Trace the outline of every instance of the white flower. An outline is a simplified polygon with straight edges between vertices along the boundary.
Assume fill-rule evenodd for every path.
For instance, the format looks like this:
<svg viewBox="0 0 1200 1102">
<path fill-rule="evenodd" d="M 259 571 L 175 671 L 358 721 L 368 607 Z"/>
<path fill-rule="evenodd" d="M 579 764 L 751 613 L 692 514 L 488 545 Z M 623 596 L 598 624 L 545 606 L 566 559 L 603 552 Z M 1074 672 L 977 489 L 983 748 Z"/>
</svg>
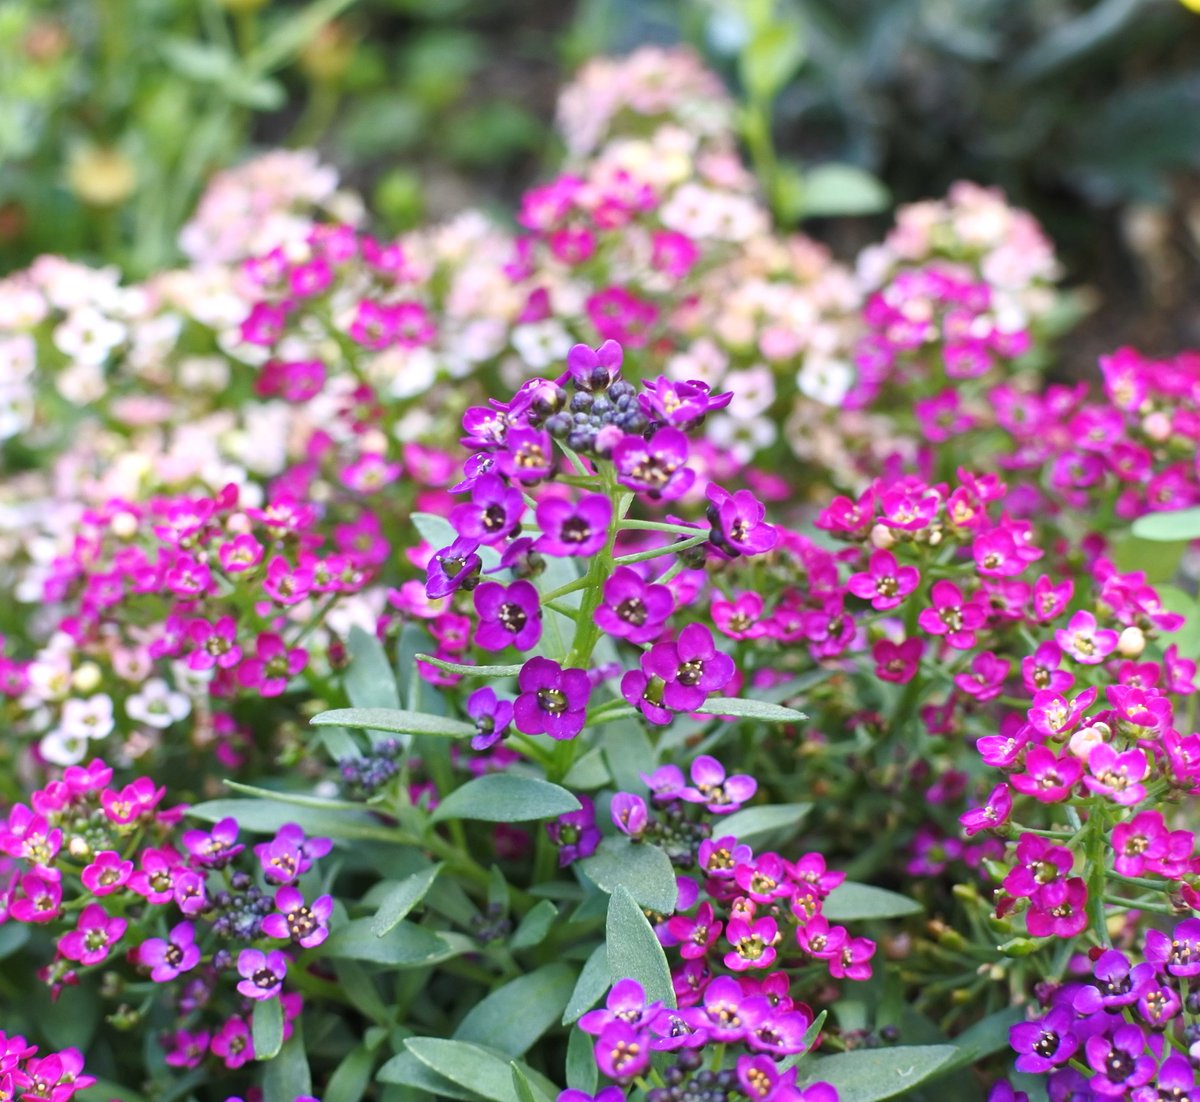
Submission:
<svg viewBox="0 0 1200 1102">
<path fill-rule="evenodd" d="M 72 698 L 65 701 L 62 708 L 59 730 L 67 738 L 101 739 L 106 738 L 114 729 L 113 702 L 107 694 L 96 694 L 86 699 Z"/>
<path fill-rule="evenodd" d="M 723 381 L 721 389 L 732 391 L 734 396 L 728 408 L 730 416 L 741 421 L 750 420 L 765 412 L 773 402 L 776 394 L 774 375 L 767 366 L 760 364 L 745 370 L 728 374 Z"/>
<path fill-rule="evenodd" d="M 774 443 L 778 435 L 776 426 L 770 418 L 762 417 L 739 421 L 725 414 L 719 414 L 708 419 L 708 436 L 717 447 L 726 449 L 740 464 L 749 463 L 758 452 Z"/>
<path fill-rule="evenodd" d="M 822 404 L 832 407 L 839 406 L 853 383 L 854 371 L 850 364 L 843 361 L 809 356 L 797 376 L 797 386 L 804 395 Z"/>
<path fill-rule="evenodd" d="M 107 317 L 91 306 L 82 306 L 71 312 L 66 320 L 55 328 L 52 335 L 56 348 L 66 356 L 79 363 L 95 366 L 103 364 L 107 359 L 110 351 L 125 340 L 128 331 L 123 324 Z"/>
<path fill-rule="evenodd" d="M 156 728 L 165 728 L 187 716 L 191 710 L 191 702 L 185 694 L 173 691 L 163 679 L 155 678 L 146 682 L 141 691 L 128 699 L 125 705 L 126 712 L 130 718 Z"/>
<path fill-rule="evenodd" d="M 563 360 L 573 343 L 571 337 L 560 323 L 551 318 L 544 321 L 519 325 L 512 330 L 511 339 L 514 349 L 528 367 L 537 372 L 550 365 Z"/>
<path fill-rule="evenodd" d="M 66 734 L 60 728 L 46 734 L 39 743 L 40 754 L 49 762 L 56 765 L 67 766 L 81 763 L 89 752 L 89 739 L 84 736 Z"/>
</svg>

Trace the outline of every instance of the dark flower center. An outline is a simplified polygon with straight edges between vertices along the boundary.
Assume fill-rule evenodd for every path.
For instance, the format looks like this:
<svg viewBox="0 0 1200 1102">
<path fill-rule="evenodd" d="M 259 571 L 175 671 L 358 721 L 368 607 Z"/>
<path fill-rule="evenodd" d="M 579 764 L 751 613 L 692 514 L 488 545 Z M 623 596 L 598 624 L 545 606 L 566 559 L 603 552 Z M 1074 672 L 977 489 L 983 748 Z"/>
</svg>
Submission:
<svg viewBox="0 0 1200 1102">
<path fill-rule="evenodd" d="M 643 601 L 637 597 L 631 597 L 620 603 L 616 610 L 618 617 L 622 620 L 636 627 L 643 626 L 648 617 L 648 611 Z"/>
<path fill-rule="evenodd" d="M 264 968 L 256 971 L 252 978 L 252 982 L 258 987 L 265 990 L 275 987 L 279 981 L 277 977 L 270 969 Z"/>
<path fill-rule="evenodd" d="M 482 517 L 482 524 L 487 531 L 493 532 L 501 528 L 504 524 L 506 520 L 506 512 L 501 505 L 493 503 L 484 510 Z"/>
<path fill-rule="evenodd" d="M 509 602 L 501 605 L 498 614 L 498 619 L 502 627 L 514 634 L 519 633 L 527 623 L 528 617 L 525 611 L 519 604 Z"/>
<path fill-rule="evenodd" d="M 294 938 L 299 939 L 309 936 L 317 929 L 318 924 L 310 909 L 306 905 L 286 914 L 286 919 L 290 933 Z"/>
<path fill-rule="evenodd" d="M 562 691 L 556 688 L 538 690 L 536 694 L 539 706 L 545 711 L 552 714 L 561 714 L 567 711 L 568 704 L 565 695 Z"/>
<path fill-rule="evenodd" d="M 1056 1033 L 1048 1031 L 1044 1031 L 1040 1036 L 1037 1042 L 1033 1047 L 1033 1051 L 1038 1055 L 1046 1059 L 1052 1058 L 1057 1051 L 1059 1044 L 1059 1038 Z"/>
<path fill-rule="evenodd" d="M 678 668 L 677 675 L 678 682 L 684 686 L 693 687 L 697 685 L 703 676 L 703 662 L 699 660 L 691 660 L 681 664 Z"/>
<path fill-rule="evenodd" d="M 564 541 L 570 543 L 582 543 L 591 536 L 591 528 L 587 521 L 577 515 L 567 519 L 563 524 L 561 530 L 561 536 Z"/>
<path fill-rule="evenodd" d="M 164 960 L 171 967 L 176 968 L 183 962 L 183 952 L 181 948 L 174 943 L 170 943 L 167 948 L 164 954 Z"/>
<path fill-rule="evenodd" d="M 1135 1071 L 1135 1062 L 1133 1058 L 1128 1052 L 1114 1047 L 1105 1060 L 1105 1074 L 1111 1081 L 1120 1082 L 1128 1078 Z"/>
</svg>

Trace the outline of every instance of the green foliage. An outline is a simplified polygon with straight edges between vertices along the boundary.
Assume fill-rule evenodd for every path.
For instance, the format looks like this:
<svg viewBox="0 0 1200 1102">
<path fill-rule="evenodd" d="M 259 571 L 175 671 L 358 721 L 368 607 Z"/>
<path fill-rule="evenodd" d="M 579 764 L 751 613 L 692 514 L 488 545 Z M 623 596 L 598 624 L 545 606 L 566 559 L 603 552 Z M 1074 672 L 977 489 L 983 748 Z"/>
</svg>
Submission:
<svg viewBox="0 0 1200 1102">
<path fill-rule="evenodd" d="M 662 947 L 649 922 L 632 895 L 625 887 L 617 886 L 610 899 L 606 925 L 606 943 L 610 982 L 615 983 L 623 978 L 633 978 L 641 984 L 648 1000 L 657 1000 L 672 1008 L 676 1005 L 670 970 Z"/>
<path fill-rule="evenodd" d="M 822 914 L 831 922 L 839 922 L 891 918 L 919 913 L 923 909 L 919 903 L 899 894 L 872 886 L 847 881 L 835 888 L 823 903 Z"/>
<path fill-rule="evenodd" d="M 580 808 L 579 801 L 566 789 L 537 778 L 512 774 L 490 774 L 473 779 L 451 793 L 438 805 L 431 818 L 436 822 L 457 818 L 497 822 L 519 822 L 552 818 Z"/>
<path fill-rule="evenodd" d="M 805 1061 L 801 1069 L 801 1081 L 807 1083 L 826 1081 L 838 1089 L 840 1102 L 877 1102 L 898 1097 L 947 1070 L 958 1052 L 952 1044 L 931 1046 L 904 1046 L 873 1051 L 859 1051 Z"/>
</svg>

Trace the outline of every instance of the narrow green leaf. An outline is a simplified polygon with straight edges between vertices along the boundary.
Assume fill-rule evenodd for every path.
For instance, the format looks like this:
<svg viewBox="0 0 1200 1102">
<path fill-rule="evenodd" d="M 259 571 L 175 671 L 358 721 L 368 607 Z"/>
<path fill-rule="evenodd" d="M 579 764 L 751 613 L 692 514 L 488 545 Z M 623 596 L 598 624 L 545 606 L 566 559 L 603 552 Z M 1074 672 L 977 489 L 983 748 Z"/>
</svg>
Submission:
<svg viewBox="0 0 1200 1102">
<path fill-rule="evenodd" d="M 329 710 L 314 716 L 310 721 L 313 726 L 334 726 L 402 734 L 429 735 L 457 738 L 470 737 L 476 733 L 475 727 L 462 721 L 429 714 L 389 708 L 353 708 Z"/>
<path fill-rule="evenodd" d="M 388 1060 L 379 1070 L 376 1077 L 378 1082 L 406 1086 L 422 1092 L 422 1097 L 455 1099 L 461 1102 L 480 1102 L 482 1096 L 439 1074 L 426 1064 L 420 1061 L 411 1051 L 405 1050 Z"/>
<path fill-rule="evenodd" d="M 546 899 L 541 901 L 528 911 L 509 940 L 510 949 L 522 949 L 534 947 L 542 942 L 558 917 L 558 909 L 552 901 Z"/>
<path fill-rule="evenodd" d="M 395 680 L 383 646 L 376 636 L 356 625 L 351 628 L 347 641 L 350 663 L 344 674 L 344 684 L 352 706 L 358 708 L 400 709 L 401 703 Z"/>
<path fill-rule="evenodd" d="M 302 1022 L 298 1018 L 293 1024 L 293 1032 L 274 1059 L 268 1062 L 263 1072 L 263 1097 L 270 1099 L 292 1099 L 312 1093 L 311 1075 L 305 1046 Z"/>
<path fill-rule="evenodd" d="M 648 1001 L 659 1000 L 672 1009 L 677 1006 L 670 971 L 665 954 L 648 920 L 630 892 L 624 886 L 617 886 L 609 902 L 606 927 L 606 940 L 610 979 L 613 984 L 623 978 L 633 978 L 642 985 Z"/>
<path fill-rule="evenodd" d="M 868 885 L 851 882 L 844 882 L 832 891 L 822 905 L 822 916 L 833 922 L 890 918 L 920 913 L 923 909 L 919 903 L 903 895 Z"/>
<path fill-rule="evenodd" d="M 563 785 L 574 791 L 596 789 L 609 784 L 611 780 L 610 772 L 606 763 L 604 749 L 597 746 L 587 751 L 576 761 L 563 779 Z"/>
<path fill-rule="evenodd" d="M 654 746 L 650 741 L 641 722 L 630 720 L 623 720 L 605 728 L 602 742 L 605 759 L 610 773 L 619 790 L 635 792 L 642 783 L 639 774 L 653 772 L 658 760 Z"/>
<path fill-rule="evenodd" d="M 217 799 L 188 808 L 187 814 L 202 821 L 215 822 L 228 817 L 234 817 L 242 829 L 255 833 L 275 833 L 285 823 L 296 823 L 310 835 L 325 836 L 347 841 L 374 840 L 392 843 L 397 842 L 397 832 L 365 813 L 322 807 L 297 806 L 272 799 Z"/>
<path fill-rule="evenodd" d="M 599 1075 L 594 1053 L 594 1041 L 592 1036 L 577 1028 L 570 1031 L 568 1041 L 566 1061 L 566 1082 L 568 1088 L 582 1091 L 589 1096 L 595 1094 Z"/>
<path fill-rule="evenodd" d="M 1009 1035 L 1011 1026 L 1026 1019 L 1023 1007 L 1007 1007 L 988 1016 L 955 1037 L 956 1056 L 953 1061 L 953 1067 L 965 1067 L 973 1065 L 993 1054 L 1008 1048 L 1010 1041 Z"/>
<path fill-rule="evenodd" d="M 427 870 L 413 874 L 397 884 L 389 892 L 380 905 L 372 921 L 372 930 L 377 937 L 383 937 L 408 915 L 413 908 L 422 900 L 441 870 L 442 865 L 438 864 Z"/>
<path fill-rule="evenodd" d="M 581 971 L 561 1020 L 563 1025 L 568 1025 L 576 1021 L 585 1013 L 594 1007 L 610 985 L 610 973 L 608 961 L 607 946 L 601 942 L 592 952 Z"/>
<path fill-rule="evenodd" d="M 322 1095 L 323 1102 L 360 1102 L 371 1082 L 375 1056 L 372 1048 L 364 1044 L 351 1049 L 335 1070 L 329 1080 Z"/>
<path fill-rule="evenodd" d="M 442 671 L 467 676 L 486 678 L 495 678 L 516 677 L 520 672 L 522 665 L 474 665 L 451 662 L 423 653 L 415 656 L 417 660 L 430 664 Z"/>
<path fill-rule="evenodd" d="M 731 835 L 740 841 L 755 846 L 764 838 L 777 834 L 788 837 L 798 833 L 813 805 L 809 803 L 754 806 L 721 818 L 719 825 L 719 835 Z"/>
<path fill-rule="evenodd" d="M 674 868 L 666 854 L 661 848 L 651 843 L 635 843 L 623 835 L 606 838 L 600 843 L 595 854 L 579 864 L 579 870 L 604 891 L 612 894 L 619 886 L 627 889 L 638 905 L 666 914 L 674 909 L 678 890 Z"/>
<path fill-rule="evenodd" d="M 695 711 L 701 714 L 725 717 L 754 719 L 774 723 L 791 723 L 800 722 L 808 717 L 804 713 L 776 704 L 743 698 L 730 698 L 714 697 L 709 699 Z"/>
<path fill-rule="evenodd" d="M 255 1060 L 270 1060 L 280 1052 L 283 1042 L 283 1021 L 282 1008 L 278 998 L 258 1000 L 254 1006 L 251 1025 Z"/>
<path fill-rule="evenodd" d="M 751 100 L 768 103 L 775 98 L 801 66 L 805 57 L 805 44 L 801 26 L 794 20 L 767 20 L 754 30 L 739 59 L 741 80 Z"/>
<path fill-rule="evenodd" d="M 229 780 L 224 780 L 225 787 L 236 793 L 299 807 L 337 812 L 344 811 L 361 812 L 363 805 L 357 802 L 323 797 L 310 793 L 298 793 L 268 789 Z"/>
<path fill-rule="evenodd" d="M 805 1061 L 800 1067 L 805 1085 L 820 1081 L 828 1082 L 838 1090 L 840 1102 L 880 1102 L 902 1095 L 947 1069 L 957 1052 L 953 1045 L 931 1045 L 927 1046 L 905 1046 L 872 1050 L 863 1050 Z"/>
<path fill-rule="evenodd" d="M 323 946 L 322 955 L 335 958 L 345 958 L 401 967 L 416 967 L 449 959 L 473 946 L 469 939 L 464 939 L 467 945 L 461 946 L 451 939 L 454 935 L 440 935 L 415 924 L 402 921 L 381 937 L 374 931 L 374 919 L 358 919 L 333 931 Z"/>
<path fill-rule="evenodd" d="M 1152 513 L 1138 518 L 1132 525 L 1133 535 L 1140 539 L 1155 541 L 1188 541 L 1200 538 L 1200 506 L 1187 509 Z"/>
<path fill-rule="evenodd" d="M 872 214 L 886 209 L 891 201 L 888 191 L 878 179 L 864 170 L 850 164 L 829 163 L 819 165 L 804 173 L 801 195 L 801 217 L 815 217 Z"/>
<path fill-rule="evenodd" d="M 510 774 L 488 774 L 469 781 L 449 794 L 434 811 L 430 821 L 436 822 L 457 818 L 496 822 L 517 822 L 553 818 L 580 808 L 580 802 L 568 790 L 540 779 Z"/>
<path fill-rule="evenodd" d="M 456 1084 L 495 1102 L 520 1102 L 512 1078 L 512 1061 L 490 1047 L 463 1041 L 429 1037 L 413 1037 L 405 1041 L 405 1047 L 423 1063 L 439 1075 Z M 553 1085 L 542 1076 L 523 1065 L 518 1065 L 534 1089 L 554 1097 L 557 1093 Z"/>
<path fill-rule="evenodd" d="M 472 1008 L 454 1032 L 453 1039 L 484 1044 L 511 1057 L 522 1056 L 552 1026 L 558 1023 L 574 987 L 576 978 L 574 969 L 562 962 L 554 962 L 513 980 L 494 991 Z"/>
<path fill-rule="evenodd" d="M 517 1063 L 513 1062 L 511 1066 L 512 1084 L 519 1102 L 549 1102 L 546 1096 L 534 1090 L 525 1074 Z"/>
</svg>

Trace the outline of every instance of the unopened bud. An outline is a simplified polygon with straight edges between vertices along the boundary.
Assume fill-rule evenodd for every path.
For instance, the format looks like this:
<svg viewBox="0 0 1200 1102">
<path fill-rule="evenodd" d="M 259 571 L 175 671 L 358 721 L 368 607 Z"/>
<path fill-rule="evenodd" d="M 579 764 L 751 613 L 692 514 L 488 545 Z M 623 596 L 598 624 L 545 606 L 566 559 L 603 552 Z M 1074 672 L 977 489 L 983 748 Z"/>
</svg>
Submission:
<svg viewBox="0 0 1200 1102">
<path fill-rule="evenodd" d="M 877 523 L 872 528 L 869 535 L 869 541 L 874 548 L 882 550 L 889 550 L 897 543 L 894 531 L 881 523 Z"/>
<path fill-rule="evenodd" d="M 1087 761 L 1093 749 L 1102 744 L 1106 741 L 1105 733 L 1097 726 L 1088 726 L 1073 733 L 1068 744 L 1070 752 L 1079 759 Z"/>
<path fill-rule="evenodd" d="M 1171 436 L 1171 419 L 1165 412 L 1157 411 L 1146 416 L 1143 421 L 1142 428 L 1146 435 L 1152 440 L 1159 443 L 1165 442 Z"/>
<path fill-rule="evenodd" d="M 1122 631 L 1119 637 L 1117 648 L 1117 652 L 1123 657 L 1132 659 L 1140 656 L 1145 648 L 1146 639 L 1142 630 L 1136 626 L 1129 626 Z"/>
<path fill-rule="evenodd" d="M 97 664 L 89 661 L 82 664 L 72 673 L 71 683 L 74 690 L 83 693 L 91 693 L 100 685 L 102 678 L 102 672 Z"/>
</svg>

